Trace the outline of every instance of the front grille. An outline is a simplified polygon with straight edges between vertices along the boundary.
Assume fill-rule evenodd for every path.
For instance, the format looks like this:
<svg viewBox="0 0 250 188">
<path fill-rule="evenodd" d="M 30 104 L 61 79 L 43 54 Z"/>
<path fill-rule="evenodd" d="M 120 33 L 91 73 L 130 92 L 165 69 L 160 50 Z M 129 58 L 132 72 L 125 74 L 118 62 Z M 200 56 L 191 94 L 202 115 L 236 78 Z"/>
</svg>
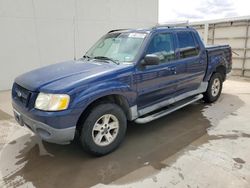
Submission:
<svg viewBox="0 0 250 188">
<path fill-rule="evenodd" d="M 18 101 L 20 104 L 26 107 L 28 107 L 30 97 L 31 97 L 32 92 L 15 83 L 13 86 L 12 92 L 12 96 L 14 100 Z"/>
</svg>

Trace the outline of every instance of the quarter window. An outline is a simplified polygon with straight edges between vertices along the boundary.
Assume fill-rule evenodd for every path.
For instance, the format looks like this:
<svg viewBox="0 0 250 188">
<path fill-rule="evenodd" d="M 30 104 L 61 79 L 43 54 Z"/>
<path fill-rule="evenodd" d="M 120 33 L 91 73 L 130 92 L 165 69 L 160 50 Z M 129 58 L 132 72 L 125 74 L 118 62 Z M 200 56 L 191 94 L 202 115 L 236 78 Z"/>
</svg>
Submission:
<svg viewBox="0 0 250 188">
<path fill-rule="evenodd" d="M 177 34 L 179 45 L 180 54 L 180 58 L 186 58 L 194 56 L 197 56 L 199 54 L 199 50 L 196 46 L 194 39 L 191 32 L 178 32 Z"/>
<path fill-rule="evenodd" d="M 163 33 L 159 34 L 156 34 L 152 39 L 149 45 L 147 50 L 147 54 L 155 54 L 159 56 L 160 57 L 161 63 L 165 63 L 170 61 L 174 59 L 175 59 L 175 50 L 174 46 L 173 35 L 169 33 Z"/>
</svg>

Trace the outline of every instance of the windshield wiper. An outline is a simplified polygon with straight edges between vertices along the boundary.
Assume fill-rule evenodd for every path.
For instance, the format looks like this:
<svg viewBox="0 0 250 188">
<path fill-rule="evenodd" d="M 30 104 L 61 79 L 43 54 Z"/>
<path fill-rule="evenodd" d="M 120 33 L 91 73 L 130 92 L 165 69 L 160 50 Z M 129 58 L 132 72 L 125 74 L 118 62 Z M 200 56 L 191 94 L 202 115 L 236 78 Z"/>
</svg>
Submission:
<svg viewBox="0 0 250 188">
<path fill-rule="evenodd" d="M 93 57 L 93 59 L 97 59 L 104 60 L 111 61 L 116 64 L 118 65 L 121 64 L 117 61 L 111 58 L 104 56 L 97 56 Z"/>
<path fill-rule="evenodd" d="M 86 55 L 85 55 L 81 58 L 88 58 L 89 60 L 90 56 Z"/>
</svg>

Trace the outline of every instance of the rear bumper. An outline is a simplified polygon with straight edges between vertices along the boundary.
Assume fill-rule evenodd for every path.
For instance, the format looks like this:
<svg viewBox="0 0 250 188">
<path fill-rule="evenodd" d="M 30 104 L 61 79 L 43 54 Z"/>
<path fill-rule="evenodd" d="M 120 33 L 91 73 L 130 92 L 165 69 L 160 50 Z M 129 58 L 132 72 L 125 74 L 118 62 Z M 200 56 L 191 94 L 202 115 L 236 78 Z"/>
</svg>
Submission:
<svg viewBox="0 0 250 188">
<path fill-rule="evenodd" d="M 39 136 L 42 140 L 53 143 L 60 144 L 67 144 L 74 139 L 75 133 L 75 127 L 73 127 L 58 129 L 52 127 L 46 124 L 39 121 L 35 120 L 31 118 L 26 115 L 22 114 L 15 109 L 13 109 L 15 118 L 18 123 L 22 126 L 26 126 L 27 127 L 33 132 Z"/>
</svg>

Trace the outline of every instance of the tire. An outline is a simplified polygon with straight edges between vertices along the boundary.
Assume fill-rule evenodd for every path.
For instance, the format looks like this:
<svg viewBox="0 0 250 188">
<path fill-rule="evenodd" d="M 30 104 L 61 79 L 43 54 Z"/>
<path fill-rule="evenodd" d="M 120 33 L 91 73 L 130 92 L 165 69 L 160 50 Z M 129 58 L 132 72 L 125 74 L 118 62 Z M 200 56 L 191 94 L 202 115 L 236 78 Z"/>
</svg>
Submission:
<svg viewBox="0 0 250 188">
<path fill-rule="evenodd" d="M 204 97 L 203 98 L 205 102 L 210 103 L 214 102 L 220 97 L 222 89 L 223 83 L 222 75 L 219 73 L 214 73 L 211 77 L 208 84 L 208 87 L 205 93 L 203 93 Z"/>
<path fill-rule="evenodd" d="M 101 104 L 93 108 L 89 115 L 87 117 L 83 125 L 80 138 L 81 143 L 85 151 L 96 156 L 102 156 L 107 154 L 113 151 L 118 147 L 125 137 L 127 125 L 127 120 L 125 115 L 122 109 L 118 105 L 110 103 Z"/>
</svg>

